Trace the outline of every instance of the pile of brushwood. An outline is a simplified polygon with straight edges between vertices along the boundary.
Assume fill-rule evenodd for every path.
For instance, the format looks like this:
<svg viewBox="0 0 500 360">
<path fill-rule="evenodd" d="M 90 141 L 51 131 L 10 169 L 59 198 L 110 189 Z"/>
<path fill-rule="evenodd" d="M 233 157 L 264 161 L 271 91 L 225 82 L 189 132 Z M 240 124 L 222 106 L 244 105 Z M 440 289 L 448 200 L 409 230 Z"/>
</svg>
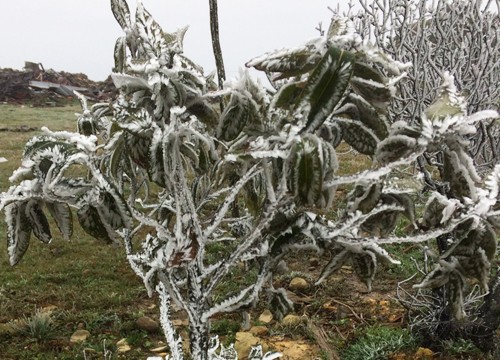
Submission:
<svg viewBox="0 0 500 360">
<path fill-rule="evenodd" d="M 45 70 L 42 65 L 30 62 L 26 62 L 23 70 L 18 70 L 7 68 L 0 69 L 0 102 L 23 104 L 30 104 L 40 106 L 55 105 L 67 103 L 68 98 L 74 98 L 73 90 L 77 90 L 93 100 L 106 101 L 111 99 L 117 95 L 118 91 L 112 82 L 111 77 L 101 82 L 96 82 L 89 79 L 85 74 L 79 73 L 57 72 L 51 69 Z"/>
</svg>

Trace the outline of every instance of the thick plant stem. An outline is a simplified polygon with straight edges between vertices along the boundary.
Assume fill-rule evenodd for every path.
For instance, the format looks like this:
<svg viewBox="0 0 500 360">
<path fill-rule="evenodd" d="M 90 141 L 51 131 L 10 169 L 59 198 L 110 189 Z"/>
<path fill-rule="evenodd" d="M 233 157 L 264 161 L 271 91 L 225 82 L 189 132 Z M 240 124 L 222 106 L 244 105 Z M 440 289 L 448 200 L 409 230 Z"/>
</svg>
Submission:
<svg viewBox="0 0 500 360">
<path fill-rule="evenodd" d="M 182 346 L 182 339 L 176 335 L 175 328 L 171 320 L 170 315 L 170 297 L 168 291 L 164 285 L 160 283 L 156 289 L 159 295 L 160 299 L 160 319 L 163 330 L 166 337 L 167 342 L 170 348 L 171 356 L 172 360 L 184 360 L 184 356 Z"/>
<path fill-rule="evenodd" d="M 208 358 L 209 331 L 208 322 L 203 323 L 201 321 L 194 324 L 190 323 L 190 332 L 189 336 L 190 344 L 190 355 L 192 359 L 207 360 Z"/>
<path fill-rule="evenodd" d="M 189 337 L 191 358 L 194 359 L 204 360 L 208 359 L 209 331 L 209 321 L 203 318 L 205 299 L 205 292 L 198 281 L 200 274 L 199 268 L 197 266 L 193 266 L 188 272 L 187 280 L 188 286 L 190 309 L 188 309 L 189 319 L 190 322 L 189 327 L 190 333 Z"/>
</svg>

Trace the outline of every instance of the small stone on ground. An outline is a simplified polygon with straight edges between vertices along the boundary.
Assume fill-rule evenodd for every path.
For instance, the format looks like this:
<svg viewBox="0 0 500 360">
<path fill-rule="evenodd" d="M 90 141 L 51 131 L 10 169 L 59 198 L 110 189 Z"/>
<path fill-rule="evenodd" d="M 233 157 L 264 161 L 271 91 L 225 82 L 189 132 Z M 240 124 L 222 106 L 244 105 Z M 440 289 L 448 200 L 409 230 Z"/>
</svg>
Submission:
<svg viewBox="0 0 500 360">
<path fill-rule="evenodd" d="M 282 325 L 287 326 L 295 326 L 299 325 L 302 321 L 302 318 L 296 315 L 292 314 L 289 314 L 285 316 L 282 321 Z"/>
<path fill-rule="evenodd" d="M 89 331 L 81 329 L 79 329 L 74 332 L 70 339 L 70 342 L 75 343 L 82 342 L 86 341 L 89 336 L 91 335 Z"/>
<path fill-rule="evenodd" d="M 132 350 L 131 346 L 128 344 L 126 339 L 124 338 L 119 341 L 118 341 L 116 345 L 117 347 L 117 352 L 120 353 L 124 353 L 129 351 Z"/>
<path fill-rule="evenodd" d="M 267 327 L 263 326 L 252 326 L 249 330 L 249 332 L 255 336 L 263 336 L 268 334 L 269 333 L 269 329 Z"/>
<path fill-rule="evenodd" d="M 266 310 L 259 316 L 258 321 L 265 324 L 269 324 L 273 319 L 273 316 L 270 310 Z"/>
<path fill-rule="evenodd" d="M 296 277 L 292 279 L 289 285 L 289 289 L 292 291 L 299 292 L 303 292 L 309 289 L 309 284 L 305 279 L 298 277 Z"/>
<path fill-rule="evenodd" d="M 252 347 L 256 346 L 260 344 L 263 345 L 262 340 L 248 332 L 237 332 L 236 334 L 235 349 L 238 354 L 238 359 L 246 359 L 250 352 Z M 267 346 L 263 346 L 263 350 L 267 350 Z"/>
<path fill-rule="evenodd" d="M 158 331 L 160 327 L 158 322 L 154 320 L 147 316 L 144 316 L 137 319 L 136 324 L 139 329 L 144 330 L 150 333 L 156 332 Z"/>
</svg>

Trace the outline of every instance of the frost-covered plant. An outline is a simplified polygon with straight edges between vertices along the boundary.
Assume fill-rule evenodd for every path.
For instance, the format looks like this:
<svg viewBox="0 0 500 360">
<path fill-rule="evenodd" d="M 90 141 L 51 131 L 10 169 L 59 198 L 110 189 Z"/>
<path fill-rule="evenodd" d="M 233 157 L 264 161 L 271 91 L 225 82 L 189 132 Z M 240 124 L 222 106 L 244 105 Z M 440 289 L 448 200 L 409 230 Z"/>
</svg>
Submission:
<svg viewBox="0 0 500 360">
<path fill-rule="evenodd" d="M 500 64 L 498 1 L 468 0 L 439 0 L 435 1 L 421 0 L 398 0 L 368 1 L 360 0 L 363 10 L 354 16 L 355 27 L 366 41 L 372 42 L 399 61 L 412 61 L 413 67 L 407 70 L 408 76 L 397 84 L 399 91 L 390 108 L 391 122 L 405 121 L 412 125 L 422 123 L 422 113 L 439 118 L 455 115 L 472 114 L 485 109 L 498 109 L 499 101 L 498 87 Z M 481 191 L 476 192 L 476 186 L 488 179 L 488 172 L 494 169 L 499 160 L 498 122 L 492 117 L 476 123 L 477 132 L 470 128 L 450 143 L 450 137 L 440 145 L 431 147 L 418 160 L 419 169 L 424 175 L 426 186 L 433 193 L 427 205 L 426 219 L 432 219 L 436 214 L 430 210 L 434 205 L 451 201 L 465 212 L 471 210 L 469 205 L 465 206 L 463 199 L 480 198 L 485 194 Z M 453 232 L 437 238 L 441 266 L 435 271 L 440 274 L 446 264 L 448 267 L 443 276 L 449 276 L 448 270 L 456 268 L 448 262 L 456 257 L 450 251 L 462 238 Z M 495 238 L 490 226 L 475 220 L 471 224 L 465 223 L 459 228 L 474 229 L 478 226 L 480 230 L 470 233 L 470 237 L 487 237 L 493 242 Z M 449 298 L 454 291 L 449 290 L 432 295 L 433 301 L 440 296 L 440 304 L 454 304 Z M 489 264 L 494 251 L 488 255 L 489 261 L 484 260 L 485 256 L 468 249 L 468 257 L 474 252 L 474 267 L 482 262 Z M 488 266 L 481 265 L 483 280 L 479 280 L 484 289 L 488 272 Z M 446 311 L 442 316 L 429 315 L 438 321 L 447 322 L 450 317 Z M 463 272 L 470 273 L 470 266 L 462 264 Z M 437 96 L 450 100 L 434 102 Z M 442 226 L 447 219 L 440 223 L 434 223 L 431 227 Z M 459 319 L 464 311 L 456 309 Z M 440 305 L 434 308 L 439 312 L 444 311 Z M 463 283 L 462 277 L 453 281 Z M 451 331 L 441 329 L 444 335 Z M 448 72 L 453 76 L 453 80 L 448 76 Z"/>
<path fill-rule="evenodd" d="M 422 121 L 429 121 L 436 132 L 443 134 L 444 128 L 453 129 L 452 133 L 427 147 L 427 151 L 442 151 L 443 155 L 442 172 L 435 171 L 436 181 L 442 183 L 442 193 L 433 190 L 425 206 L 423 216 L 419 223 L 420 228 L 425 231 L 440 231 L 436 234 L 437 252 L 429 260 L 435 264 L 433 269 L 424 271 L 425 279 L 414 287 L 419 290 L 418 301 L 406 302 L 412 314 L 417 313 L 414 327 L 438 340 L 456 337 L 464 337 L 472 340 L 482 349 L 492 349 L 492 338 L 500 323 L 497 319 L 500 310 L 496 304 L 500 296 L 498 285 L 498 270 L 495 279 L 489 284 L 491 265 L 497 254 L 497 237 L 494 228 L 498 228 L 498 186 L 500 165 L 496 165 L 492 172 L 483 178 L 479 176 L 467 149 L 469 144 L 465 139 L 475 132 L 475 123 L 482 118 L 497 118 L 495 111 L 484 111 L 468 116 L 463 98 L 458 94 L 452 78 L 445 72 L 445 80 L 440 89 L 440 98 L 423 113 Z M 482 291 L 478 295 L 476 287 L 471 285 L 471 278 L 477 283 Z M 419 291 L 426 288 L 434 289 L 431 293 Z M 428 319 L 424 323 L 420 322 L 422 318 Z"/>
<path fill-rule="evenodd" d="M 499 2 L 490 0 L 389 0 L 373 1 L 359 0 L 363 10 L 353 16 L 358 30 L 365 40 L 372 42 L 399 61 L 405 62 L 410 61 L 414 66 L 408 70 L 408 76 L 398 84 L 399 93 L 390 107 L 391 117 L 396 121 L 403 120 L 412 124 L 418 121 L 423 111 L 433 102 L 439 91 L 442 80 L 442 74 L 447 70 L 454 76 L 457 87 L 466 100 L 468 114 L 487 109 L 499 109 L 500 93 L 497 85 L 500 79 L 500 41 Z M 499 160 L 499 129 L 495 122 L 485 121 L 477 124 L 478 130 L 468 148 L 481 173 L 485 173 L 493 168 Z"/>
<path fill-rule="evenodd" d="M 334 16 L 328 33 L 299 47 L 270 52 L 249 61 L 246 65 L 266 72 L 275 90 L 267 90 L 243 71 L 239 78 L 226 82 L 222 90 L 217 90 L 209 76 L 181 52 L 185 28 L 171 34 L 165 33 L 140 3 L 133 20 L 125 0 L 111 0 L 113 13 L 126 35 L 116 41 L 113 80 L 121 94 L 113 103 L 88 106 L 86 99 L 80 95 L 83 112 L 78 118 L 78 133 L 45 131 L 27 143 L 21 167 L 10 178 L 16 184 L 0 196 L 0 208 L 6 212 L 10 264 L 18 264 L 28 247 L 31 233 L 46 243 L 52 238 L 45 212 L 49 211 L 66 239 L 72 237 L 72 206 L 83 229 L 96 239 L 124 244 L 131 268 L 141 277 L 149 294 L 159 294 L 161 322 L 173 359 L 184 359 L 182 342 L 172 322 L 170 311 L 172 301 L 188 313 L 190 336 L 190 357 L 197 359 L 236 358 L 233 349 L 221 347 L 216 338 L 209 338 L 211 317 L 251 306 L 265 290 L 277 315 L 283 315 L 293 306 L 283 289 L 274 289 L 271 277 L 276 266 L 290 251 L 328 251 L 333 255 L 317 282 L 321 282 L 348 261 L 370 289 L 379 259 L 397 263 L 381 246 L 397 242 L 422 242 L 454 231 L 471 218 L 480 234 L 496 203 L 497 172 L 493 174 L 484 191 L 476 185 L 471 161 L 462 150 L 463 135 L 473 130 L 475 121 L 496 116 L 495 111 L 469 115 L 459 113 L 435 115 L 431 108 L 419 124 L 396 123 L 388 127 L 387 109 L 408 64 L 402 64 L 361 39 L 350 20 Z M 399 167 L 413 163 L 422 153 L 438 146 L 450 147 L 449 184 L 465 182 L 457 196 L 465 206 L 438 212 L 446 219 L 406 237 L 390 236 L 402 214 L 418 227 L 410 189 L 394 187 L 392 174 Z M 336 148 L 342 140 L 373 159 L 373 167 L 358 173 L 339 175 Z M 496 243 L 487 249 L 480 240 L 474 251 L 485 254 L 472 275 L 484 280 Z M 353 187 L 344 205 L 333 197 L 338 184 Z M 454 104 L 451 78 L 437 101 Z M 249 275 L 237 283 L 233 275 L 244 261 Z M 345 209 L 339 219 L 331 220 L 323 215 L 329 208 Z M 253 359 L 276 357 L 256 349 L 252 352 Z M 431 274 L 421 286 L 433 286 Z M 452 252 L 442 261 L 454 263 Z M 223 284 L 234 281 L 229 294 Z M 455 279 L 450 276 L 440 279 L 443 284 Z M 453 305 L 462 298 L 455 295 Z"/>
</svg>

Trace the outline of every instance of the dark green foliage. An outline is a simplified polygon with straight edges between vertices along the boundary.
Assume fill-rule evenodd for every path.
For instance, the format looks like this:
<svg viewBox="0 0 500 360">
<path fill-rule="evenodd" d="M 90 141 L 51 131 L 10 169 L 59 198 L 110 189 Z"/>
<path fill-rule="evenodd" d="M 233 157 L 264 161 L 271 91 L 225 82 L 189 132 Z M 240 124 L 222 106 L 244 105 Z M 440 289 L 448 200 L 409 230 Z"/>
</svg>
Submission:
<svg viewBox="0 0 500 360">
<path fill-rule="evenodd" d="M 216 135 L 226 141 L 233 141 L 240 134 L 247 123 L 249 122 L 252 115 L 252 105 L 249 99 L 245 96 L 235 91 L 231 96 L 229 103 L 221 116 Z"/>
<path fill-rule="evenodd" d="M 77 218 L 82 228 L 90 235 L 95 238 L 103 241 L 107 243 L 111 243 L 113 242 L 109 234 L 109 232 L 102 220 L 100 215 L 96 207 L 88 205 L 85 205 L 77 211 Z"/>
<path fill-rule="evenodd" d="M 301 132 L 313 132 L 322 125 L 328 116 L 332 113 L 336 106 L 342 98 L 351 78 L 353 69 L 354 57 L 352 53 L 334 47 L 330 47 L 322 59 L 310 75 L 298 102 L 298 108 L 307 107 L 307 121 Z"/>
<path fill-rule="evenodd" d="M 43 242 L 48 243 L 51 241 L 52 237 L 48 221 L 42 209 L 41 202 L 34 200 L 28 200 L 26 207 L 26 215 L 29 221 L 34 234 L 37 238 Z"/>
<path fill-rule="evenodd" d="M 321 195 L 323 188 L 323 168 L 317 143 L 313 140 L 307 138 L 293 146 L 292 153 L 290 160 L 289 185 L 290 189 L 299 203 L 303 204 L 312 205 L 318 201 Z"/>
<path fill-rule="evenodd" d="M 377 149 L 378 141 L 374 133 L 368 128 L 361 123 L 354 121 L 343 121 L 339 118 L 339 124 L 342 129 L 342 133 L 343 139 L 357 151 L 362 154 L 369 155 L 373 155 Z"/>
<path fill-rule="evenodd" d="M 67 204 L 60 202 L 52 202 L 46 201 L 45 205 L 49 211 L 53 218 L 57 226 L 63 235 L 64 239 L 68 240 L 72 237 L 73 231 L 73 219 L 71 210 Z"/>
<path fill-rule="evenodd" d="M 12 266 L 17 264 L 22 258 L 29 246 L 32 229 L 30 222 L 26 214 L 26 208 L 27 202 L 11 203 L 5 207 L 6 220 L 8 221 L 7 237 L 8 245 L 9 259 Z"/>
</svg>

